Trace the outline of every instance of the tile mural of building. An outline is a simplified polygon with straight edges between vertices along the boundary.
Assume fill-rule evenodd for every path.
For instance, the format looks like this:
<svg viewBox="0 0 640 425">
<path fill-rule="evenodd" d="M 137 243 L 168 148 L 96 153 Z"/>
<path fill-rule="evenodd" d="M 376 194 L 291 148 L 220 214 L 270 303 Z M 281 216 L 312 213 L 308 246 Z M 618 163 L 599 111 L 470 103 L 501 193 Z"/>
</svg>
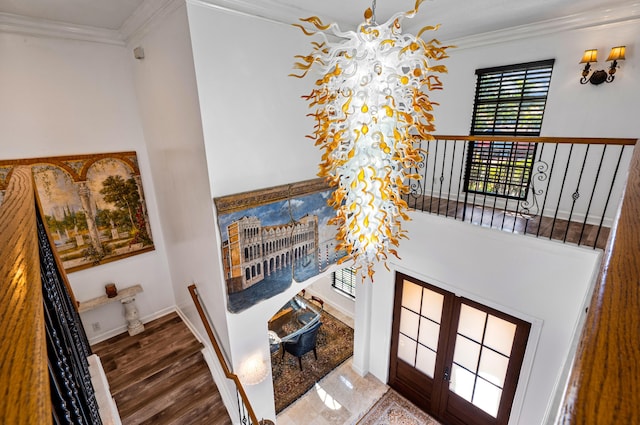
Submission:
<svg viewBox="0 0 640 425">
<path fill-rule="evenodd" d="M 316 252 L 319 244 L 318 219 L 317 215 L 305 215 L 298 220 L 283 224 L 268 226 L 262 226 L 260 219 L 254 216 L 245 216 L 227 225 L 228 239 L 222 243 L 222 249 L 224 270 L 228 293 L 230 294 L 244 290 L 259 282 L 276 271 L 291 266 L 299 260 Z"/>
</svg>

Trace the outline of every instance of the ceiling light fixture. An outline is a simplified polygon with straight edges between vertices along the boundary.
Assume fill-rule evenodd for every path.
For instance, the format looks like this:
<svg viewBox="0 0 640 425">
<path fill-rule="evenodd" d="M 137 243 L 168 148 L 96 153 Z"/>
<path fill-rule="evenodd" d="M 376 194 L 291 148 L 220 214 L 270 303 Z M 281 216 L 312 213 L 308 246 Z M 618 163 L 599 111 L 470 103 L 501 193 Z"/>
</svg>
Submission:
<svg viewBox="0 0 640 425">
<path fill-rule="evenodd" d="M 323 42 L 312 42 L 313 50 L 308 56 L 298 55 L 294 67 L 303 73 L 290 75 L 302 78 L 318 63 L 322 75 L 316 82 L 316 88 L 305 98 L 314 112 L 309 114 L 317 120 L 312 138 L 324 151 L 318 176 L 325 177 L 334 191 L 328 203 L 336 209 L 336 215 L 330 223 L 338 225 L 338 248 L 347 251 L 341 262 L 353 260 L 357 269 L 366 268 L 368 276 L 372 279 L 374 262 L 387 260 L 389 253 L 399 257 L 395 249 L 406 233 L 402 228 L 402 220 L 410 220 L 406 213 L 408 207 L 402 196 L 408 194 L 407 179 L 419 179 L 412 171 L 422 160 L 420 142 L 431 139 L 434 128 L 433 105 L 425 91 L 443 88 L 437 74 L 446 72 L 445 65 L 430 66 L 429 61 L 447 58 L 446 47 L 436 39 L 426 42 L 420 38 L 425 31 L 437 30 L 438 26 L 426 26 L 415 35 L 401 33 L 401 20 L 414 17 L 423 0 L 417 0 L 413 10 L 397 13 L 382 25 L 375 21 L 376 0 L 365 12 L 365 21 L 354 31 L 341 31 L 336 23 L 325 25 L 317 16 L 300 20 L 320 31 L 297 25 L 307 35 L 321 34 Z M 331 42 L 327 33 L 339 40 Z"/>
<path fill-rule="evenodd" d="M 616 70 L 618 66 L 617 60 L 625 60 L 625 46 L 618 46 L 612 48 L 608 58 L 607 59 L 608 62 L 612 61 L 608 71 L 600 70 L 595 71 L 589 76 L 591 65 L 589 64 L 597 62 L 597 49 L 586 50 L 580 62 L 586 64 L 582 72 L 582 77 L 579 82 L 584 85 L 588 82 L 595 85 L 599 85 L 606 81 L 608 83 L 612 82 L 615 77 Z"/>
</svg>

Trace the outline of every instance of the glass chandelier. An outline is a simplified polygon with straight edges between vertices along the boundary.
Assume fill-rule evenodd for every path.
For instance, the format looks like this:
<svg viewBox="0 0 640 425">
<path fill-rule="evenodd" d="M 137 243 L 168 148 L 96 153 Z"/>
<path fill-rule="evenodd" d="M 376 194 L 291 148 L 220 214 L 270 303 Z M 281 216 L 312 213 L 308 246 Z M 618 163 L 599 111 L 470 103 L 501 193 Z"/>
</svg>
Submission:
<svg viewBox="0 0 640 425">
<path fill-rule="evenodd" d="M 421 37 L 425 31 L 436 30 L 437 26 L 426 26 L 415 35 L 401 33 L 401 20 L 414 17 L 422 0 L 417 0 L 413 10 L 397 13 L 382 25 L 375 22 L 375 2 L 364 12 L 365 21 L 354 31 L 341 32 L 337 24 L 324 25 L 317 16 L 300 20 L 315 29 L 296 24 L 307 35 L 321 34 L 322 42 L 312 42 L 313 50 L 308 56 L 298 55 L 294 68 L 302 72 L 291 76 L 302 78 L 316 65 L 321 74 L 310 94 L 303 97 L 314 111 L 308 114 L 316 119 L 314 134 L 310 136 L 323 151 L 318 175 L 325 178 L 334 190 L 328 204 L 336 209 L 336 216 L 329 222 L 338 226 L 338 248 L 347 252 L 340 262 L 353 260 L 356 269 L 364 269 L 372 280 L 374 264 L 379 261 L 387 262 L 389 252 L 398 258 L 395 248 L 406 234 L 402 227 L 402 220 L 409 220 L 407 203 L 402 199 L 408 192 L 407 179 L 420 179 L 411 172 L 422 159 L 420 147 L 421 140 L 429 140 L 434 129 L 433 105 L 424 90 L 441 89 L 441 82 L 436 74 L 446 72 L 446 67 L 429 65 L 431 60 L 436 61 L 447 57 L 446 50 L 449 46 L 441 46 L 439 40 L 423 41 Z M 331 41 L 327 34 L 335 36 Z"/>
</svg>

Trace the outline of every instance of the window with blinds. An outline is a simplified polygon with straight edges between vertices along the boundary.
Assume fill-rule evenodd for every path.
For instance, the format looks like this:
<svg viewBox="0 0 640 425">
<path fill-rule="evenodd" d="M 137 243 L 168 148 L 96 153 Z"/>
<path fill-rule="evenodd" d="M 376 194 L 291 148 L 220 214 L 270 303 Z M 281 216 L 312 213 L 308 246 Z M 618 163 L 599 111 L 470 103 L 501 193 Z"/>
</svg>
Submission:
<svg viewBox="0 0 640 425">
<path fill-rule="evenodd" d="M 332 287 L 340 292 L 345 294 L 355 299 L 355 287 L 356 279 L 355 270 L 352 268 L 345 268 L 332 273 Z"/>
<path fill-rule="evenodd" d="M 554 60 L 548 60 L 508 66 L 482 69 L 476 70 L 477 80 L 471 134 L 478 136 L 486 135 L 501 136 L 539 136 L 549 88 Z M 467 171 L 465 177 L 465 191 L 473 193 L 479 193 L 515 199 L 526 199 L 536 149 L 535 144 L 494 141 L 489 138 L 485 141 L 471 143 L 467 160 Z"/>
</svg>

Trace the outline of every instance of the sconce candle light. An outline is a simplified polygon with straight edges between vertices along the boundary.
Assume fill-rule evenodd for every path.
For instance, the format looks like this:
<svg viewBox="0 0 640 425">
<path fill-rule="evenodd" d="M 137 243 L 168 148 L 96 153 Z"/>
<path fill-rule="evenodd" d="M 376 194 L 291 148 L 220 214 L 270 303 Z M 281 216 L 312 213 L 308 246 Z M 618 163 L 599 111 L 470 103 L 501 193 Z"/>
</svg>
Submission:
<svg viewBox="0 0 640 425">
<path fill-rule="evenodd" d="M 585 64 L 580 81 L 581 84 L 585 84 L 589 82 L 594 85 L 598 85 L 604 82 L 610 83 L 614 80 L 616 71 L 618 67 L 618 60 L 625 60 L 625 46 L 618 46 L 612 48 L 610 53 L 606 61 L 611 63 L 608 72 L 604 70 L 596 70 L 589 76 L 591 68 L 591 63 L 597 62 L 597 49 L 586 50 L 580 62 Z"/>
</svg>

